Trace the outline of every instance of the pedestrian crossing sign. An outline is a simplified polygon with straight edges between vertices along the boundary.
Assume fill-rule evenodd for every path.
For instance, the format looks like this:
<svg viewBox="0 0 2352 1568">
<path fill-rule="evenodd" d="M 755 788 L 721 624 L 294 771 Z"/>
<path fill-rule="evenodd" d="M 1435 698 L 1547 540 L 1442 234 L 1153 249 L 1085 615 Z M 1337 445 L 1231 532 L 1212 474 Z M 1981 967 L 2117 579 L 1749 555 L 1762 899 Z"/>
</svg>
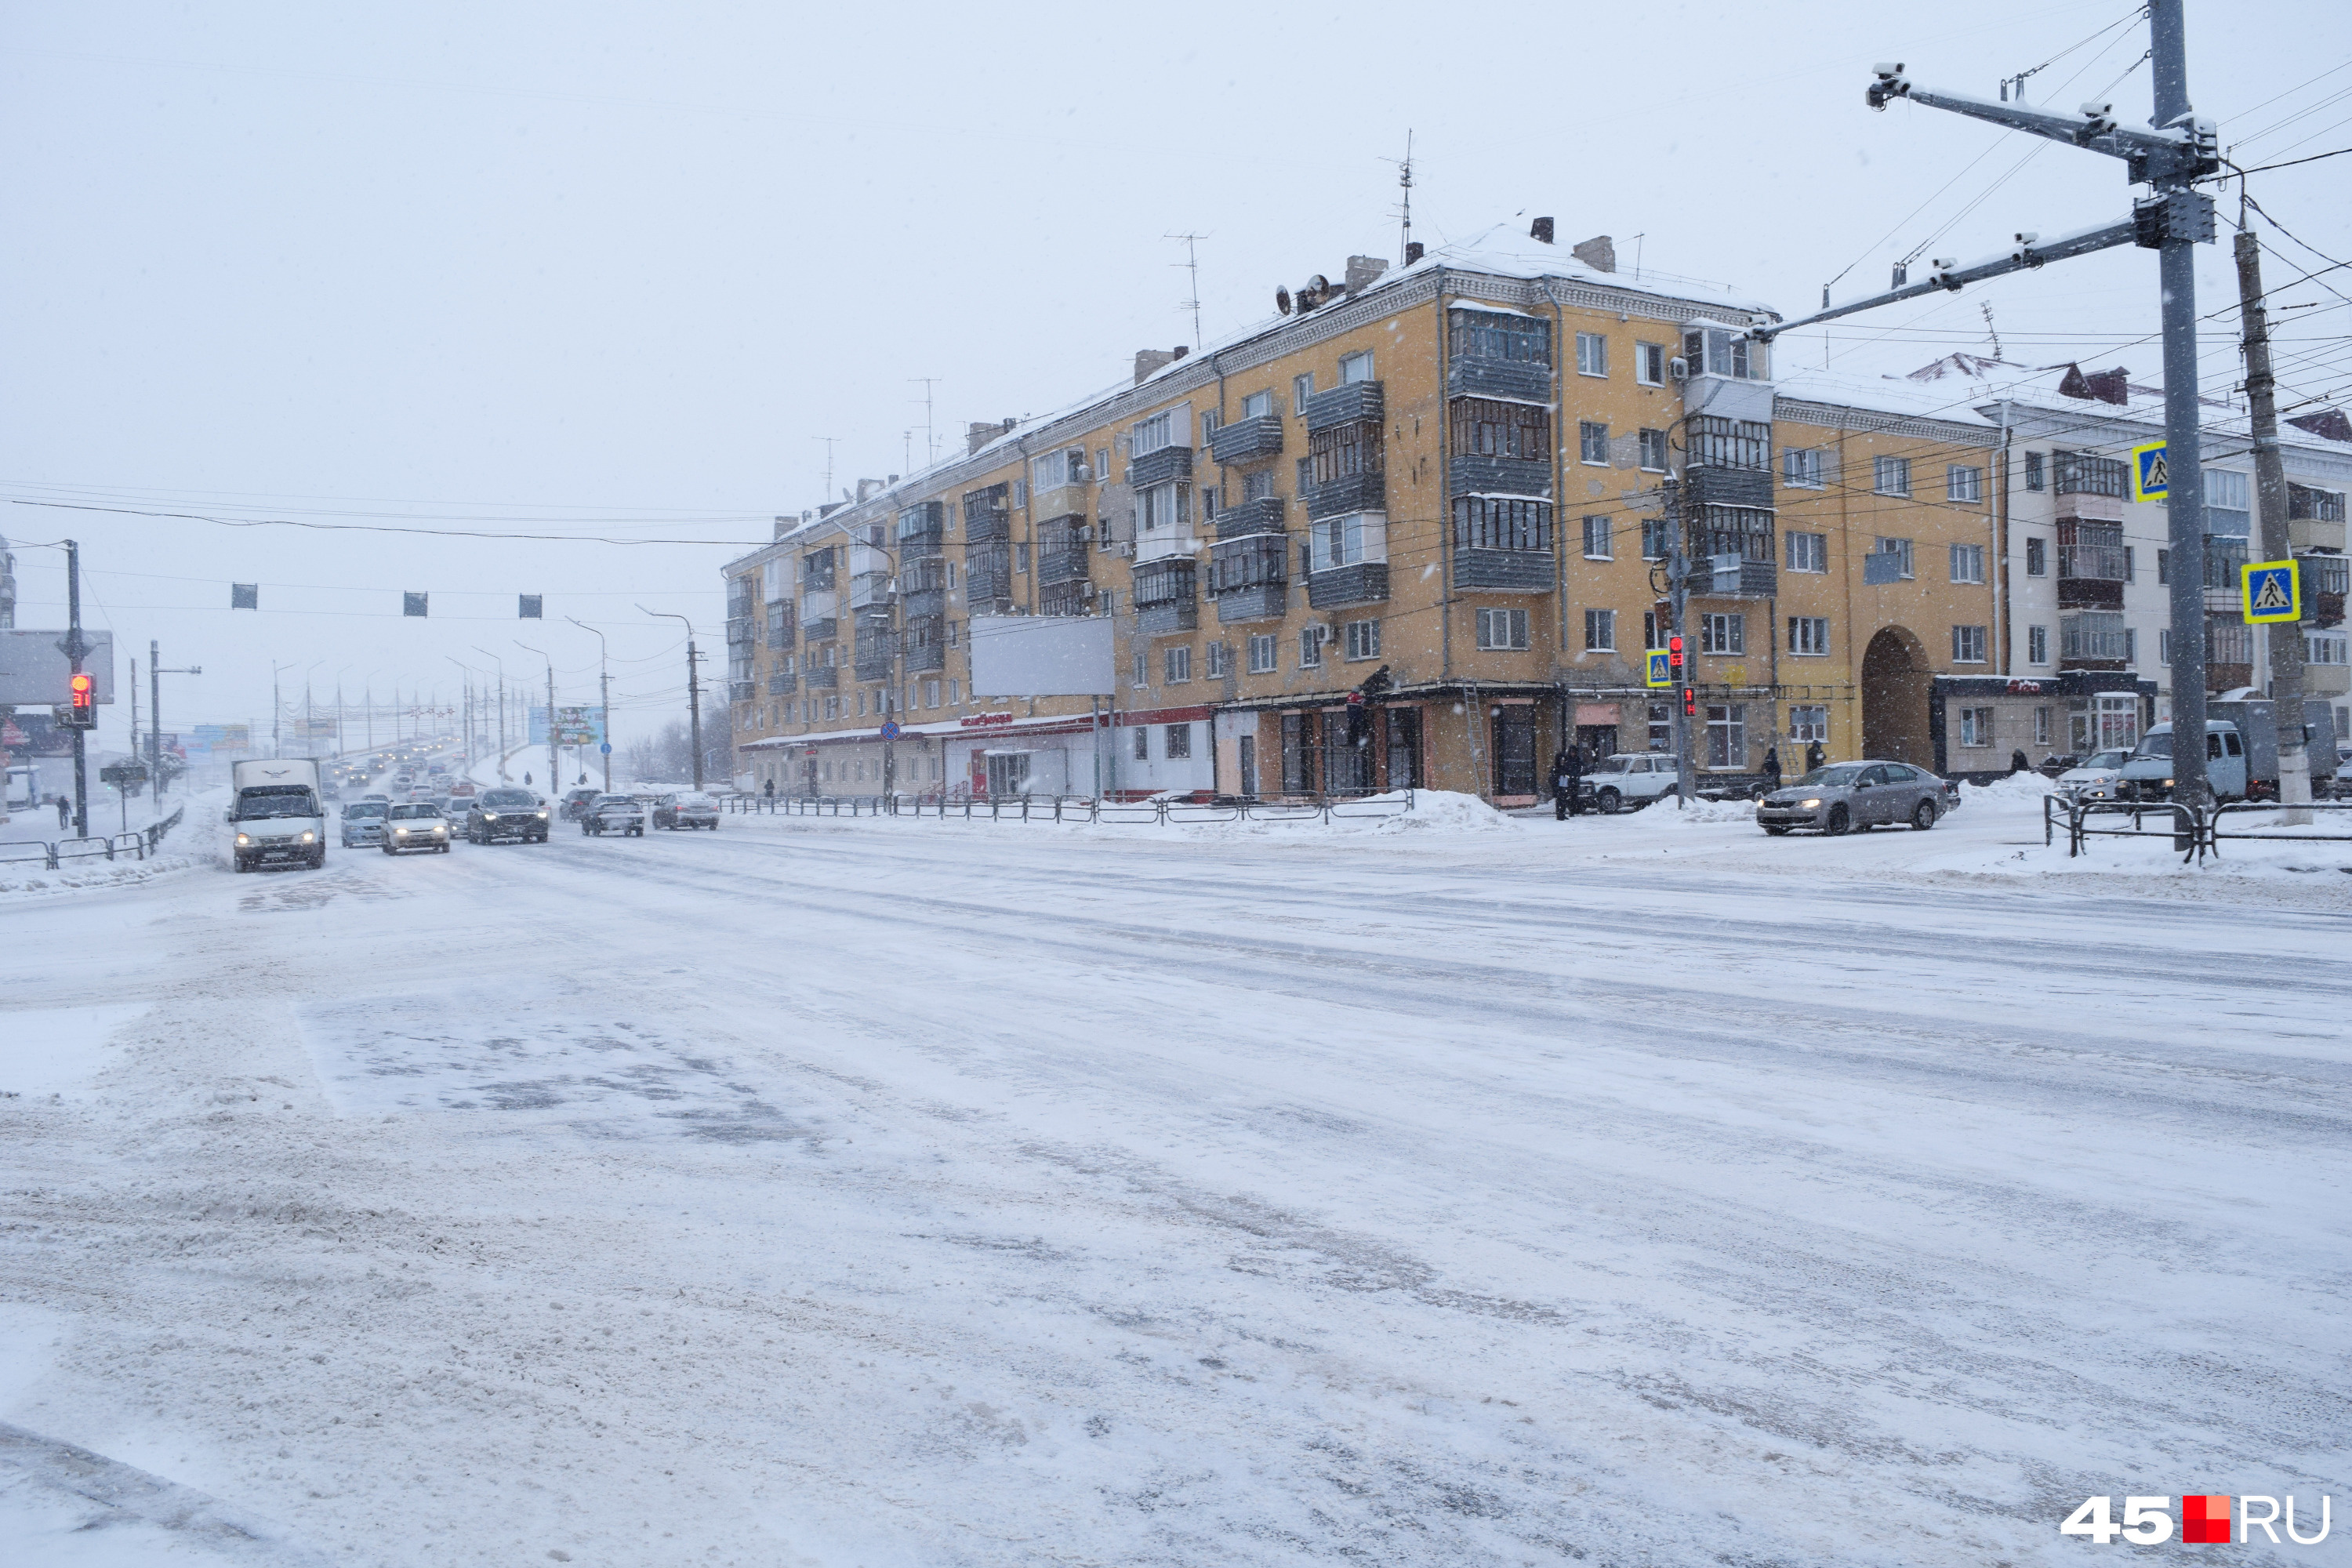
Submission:
<svg viewBox="0 0 2352 1568">
<path fill-rule="evenodd" d="M 2167 444 L 2162 440 L 2132 447 L 2131 500 L 2142 502 L 2165 500 L 2168 495 L 2168 469 L 2167 458 Z"/>
<path fill-rule="evenodd" d="M 1663 649 L 1647 651 L 1646 685 L 1651 688 L 1665 688 L 1673 685 L 1670 651 Z"/>
<path fill-rule="evenodd" d="M 2250 624 L 2296 622 L 2302 618 L 2296 562 L 2291 561 L 2250 563 L 2241 566 L 2243 619 Z"/>
</svg>

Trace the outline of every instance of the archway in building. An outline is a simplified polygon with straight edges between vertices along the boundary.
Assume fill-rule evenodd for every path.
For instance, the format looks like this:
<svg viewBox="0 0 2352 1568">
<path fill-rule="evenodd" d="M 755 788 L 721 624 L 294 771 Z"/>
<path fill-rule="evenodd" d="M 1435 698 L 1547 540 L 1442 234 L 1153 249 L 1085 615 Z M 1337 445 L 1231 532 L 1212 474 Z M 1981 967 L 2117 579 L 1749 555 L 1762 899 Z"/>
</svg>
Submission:
<svg viewBox="0 0 2352 1568">
<path fill-rule="evenodd" d="M 1909 762 L 1927 768 L 1934 765 L 1933 739 L 1929 725 L 1929 701 L 1932 673 L 1925 647 L 1906 627 L 1887 626 L 1877 632 L 1867 646 L 1862 667 L 1863 752 L 1868 758 Z"/>
</svg>

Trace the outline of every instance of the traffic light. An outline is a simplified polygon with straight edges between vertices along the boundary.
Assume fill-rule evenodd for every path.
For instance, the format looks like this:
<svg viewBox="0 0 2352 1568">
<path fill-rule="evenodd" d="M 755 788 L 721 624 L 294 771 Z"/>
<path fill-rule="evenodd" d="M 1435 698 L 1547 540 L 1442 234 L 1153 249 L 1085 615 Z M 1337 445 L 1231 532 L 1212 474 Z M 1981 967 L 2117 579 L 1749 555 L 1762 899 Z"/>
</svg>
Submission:
<svg viewBox="0 0 2352 1568">
<path fill-rule="evenodd" d="M 1685 717 L 1695 717 L 1696 712 L 1696 688 L 1686 685 L 1682 688 L 1683 710 Z"/>
<path fill-rule="evenodd" d="M 69 681 L 69 702 L 65 721 L 71 727 L 82 729 L 95 728 L 94 694 L 94 678 L 87 673 L 74 673 Z"/>
<path fill-rule="evenodd" d="M 1670 635 L 1668 645 L 1670 671 L 1675 681 L 1679 685 L 1685 668 L 1685 647 L 1683 637 L 1678 634 Z"/>
</svg>

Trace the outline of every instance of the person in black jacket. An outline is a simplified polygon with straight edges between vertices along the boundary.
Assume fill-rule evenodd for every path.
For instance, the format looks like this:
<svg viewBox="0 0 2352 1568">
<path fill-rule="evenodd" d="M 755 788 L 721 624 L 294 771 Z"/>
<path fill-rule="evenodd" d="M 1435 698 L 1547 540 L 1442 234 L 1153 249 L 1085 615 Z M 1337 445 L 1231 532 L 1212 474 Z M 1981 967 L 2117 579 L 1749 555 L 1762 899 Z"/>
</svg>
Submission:
<svg viewBox="0 0 2352 1568">
<path fill-rule="evenodd" d="M 1761 768 L 1763 787 L 1766 794 L 1780 790 L 1782 783 L 1782 772 L 1776 747 L 1768 747 Z"/>
<path fill-rule="evenodd" d="M 1565 820 L 1570 815 L 1581 815 L 1580 789 L 1586 764 L 1580 748 L 1572 744 L 1564 748 L 1555 755 L 1553 769 L 1556 820 Z"/>
<path fill-rule="evenodd" d="M 1825 765 L 1825 752 L 1822 745 L 1817 740 L 1809 743 L 1805 755 L 1805 763 L 1807 773 L 1817 771 Z"/>
</svg>

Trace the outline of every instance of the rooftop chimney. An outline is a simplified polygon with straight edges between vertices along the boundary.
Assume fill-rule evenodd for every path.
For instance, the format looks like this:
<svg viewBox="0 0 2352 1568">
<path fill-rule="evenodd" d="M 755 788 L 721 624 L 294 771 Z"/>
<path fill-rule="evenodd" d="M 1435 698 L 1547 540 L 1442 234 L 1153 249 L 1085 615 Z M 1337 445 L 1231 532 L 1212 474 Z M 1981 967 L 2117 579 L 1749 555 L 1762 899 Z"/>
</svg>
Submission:
<svg viewBox="0 0 2352 1568">
<path fill-rule="evenodd" d="M 798 518 L 780 515 L 773 519 L 775 539 L 782 539 L 798 524 Z"/>
<path fill-rule="evenodd" d="M 991 442 L 1010 432 L 1017 423 L 1016 419 L 1007 418 L 998 423 L 983 422 L 969 423 L 967 429 L 967 442 L 968 455 L 975 454 Z"/>
<path fill-rule="evenodd" d="M 2082 399 L 2102 401 L 2119 405 L 2128 405 L 2129 394 L 2126 370 L 2120 366 L 2107 372 L 2088 374 L 2082 372 L 2078 364 L 2070 364 L 2057 389 L 2061 395 Z"/>
<path fill-rule="evenodd" d="M 1419 262 L 1426 252 L 1423 242 L 1408 242 L 1405 247 L 1404 258 L 1404 266 L 1410 267 Z"/>
<path fill-rule="evenodd" d="M 1553 244 L 1555 237 L 1554 217 L 1549 216 L 1540 216 L 1534 219 L 1529 231 L 1531 237 L 1544 244 Z"/>
<path fill-rule="evenodd" d="M 1374 281 L 1386 271 L 1389 262 L 1384 258 L 1363 256 L 1350 256 L 1347 261 L 1344 287 L 1347 294 L 1351 297 Z"/>
<path fill-rule="evenodd" d="M 856 495 L 857 502 L 862 503 L 882 489 L 885 486 L 882 480 L 867 478 L 862 478 L 857 480 Z"/>
<path fill-rule="evenodd" d="M 1603 234 L 1571 247 L 1571 254 L 1574 258 L 1601 273 L 1613 273 L 1616 269 L 1616 258 L 1612 237 Z"/>
<path fill-rule="evenodd" d="M 1139 384 L 1180 357 L 1178 353 L 1171 351 L 1146 349 L 1136 352 L 1134 362 L 1134 383 Z"/>
</svg>

